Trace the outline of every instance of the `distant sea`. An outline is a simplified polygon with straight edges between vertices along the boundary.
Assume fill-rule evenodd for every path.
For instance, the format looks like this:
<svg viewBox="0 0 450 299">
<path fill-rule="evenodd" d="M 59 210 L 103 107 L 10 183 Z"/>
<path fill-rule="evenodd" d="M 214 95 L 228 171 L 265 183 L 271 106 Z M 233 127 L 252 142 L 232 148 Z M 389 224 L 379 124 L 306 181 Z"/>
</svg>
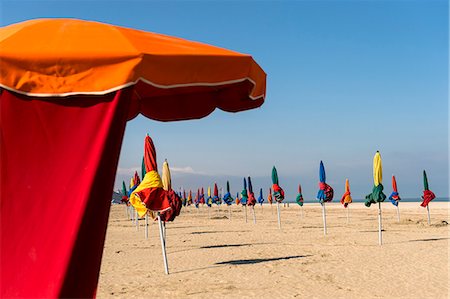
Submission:
<svg viewBox="0 0 450 299">
<path fill-rule="evenodd" d="M 422 199 L 420 198 L 401 198 L 401 202 L 422 202 Z M 450 200 L 450 198 L 446 197 L 438 197 L 432 200 L 435 202 L 449 202 Z M 357 199 L 353 198 L 353 202 L 361 203 L 366 201 L 364 200 L 366 199 Z M 307 203 L 311 203 L 318 202 L 316 199 L 312 200 L 308 199 L 305 199 L 304 202 Z M 294 200 L 290 199 L 286 199 L 283 202 L 295 203 L 295 198 Z M 331 202 L 340 202 L 340 198 L 333 198 L 333 201 Z M 386 198 L 385 202 L 390 202 L 388 198 Z M 267 202 L 267 200 L 264 201 Z"/>
</svg>

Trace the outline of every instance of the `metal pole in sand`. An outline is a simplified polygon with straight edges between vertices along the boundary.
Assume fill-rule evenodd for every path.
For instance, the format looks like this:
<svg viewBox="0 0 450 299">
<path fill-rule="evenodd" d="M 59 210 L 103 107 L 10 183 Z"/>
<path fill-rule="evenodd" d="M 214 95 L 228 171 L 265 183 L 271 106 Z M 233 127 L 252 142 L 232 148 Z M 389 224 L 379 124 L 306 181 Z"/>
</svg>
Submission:
<svg viewBox="0 0 450 299">
<path fill-rule="evenodd" d="M 146 213 L 145 218 L 145 239 L 148 239 L 148 232 L 149 222 L 149 218 L 148 213 Z"/>
<path fill-rule="evenodd" d="M 255 225 L 256 223 L 256 218 L 254 206 L 252 206 L 253 221 Z"/>
<path fill-rule="evenodd" d="M 347 224 L 349 224 L 349 207 L 350 207 L 348 204 L 347 209 Z"/>
<path fill-rule="evenodd" d="M 277 210 L 278 226 L 281 231 L 281 225 L 280 210 L 279 203 L 277 200 Z"/>
<path fill-rule="evenodd" d="M 229 219 L 231 222 L 231 205 L 228 205 L 229 215 Z"/>
<path fill-rule="evenodd" d="M 135 218 L 136 230 L 139 231 L 139 218 L 137 210 L 135 210 Z"/>
<path fill-rule="evenodd" d="M 397 209 L 397 217 L 399 223 L 400 221 L 400 215 L 398 203 L 396 207 Z"/>
<path fill-rule="evenodd" d="M 382 245 L 382 226 L 381 209 L 381 202 L 379 202 L 378 205 L 378 216 L 379 232 L 379 245 Z"/>
<path fill-rule="evenodd" d="M 323 221 L 324 229 L 324 233 L 325 237 L 327 233 L 326 218 L 325 202 L 323 202 L 322 204 L 321 202 L 322 207 Z"/>
<path fill-rule="evenodd" d="M 244 207 L 245 220 L 246 224 L 248 222 L 247 219 L 247 207 L 245 204 Z"/>
<path fill-rule="evenodd" d="M 165 273 L 167 275 L 169 274 L 167 258 L 165 244 L 165 240 L 163 236 L 163 227 L 159 211 L 157 215 L 159 225 L 160 237 L 161 244 L 162 250 L 163 259 L 164 263 Z"/>
<path fill-rule="evenodd" d="M 430 225 L 431 224 L 430 217 L 429 205 L 427 205 L 427 211 L 428 221 L 428 225 Z"/>
</svg>

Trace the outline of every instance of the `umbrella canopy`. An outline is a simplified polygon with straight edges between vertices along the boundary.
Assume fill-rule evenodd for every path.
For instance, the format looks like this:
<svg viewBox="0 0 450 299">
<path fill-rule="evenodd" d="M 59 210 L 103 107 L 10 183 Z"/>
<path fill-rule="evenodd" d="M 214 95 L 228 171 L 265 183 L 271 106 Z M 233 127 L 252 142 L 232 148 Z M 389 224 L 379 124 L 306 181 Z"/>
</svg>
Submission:
<svg viewBox="0 0 450 299">
<path fill-rule="evenodd" d="M 365 204 L 368 208 L 372 204 L 379 202 L 383 202 L 386 198 L 386 196 L 383 192 L 382 177 L 382 165 L 381 156 L 379 152 L 380 151 L 377 151 L 374 157 L 373 162 L 373 172 L 374 186 L 371 194 L 366 195 L 366 199 Z"/>
<path fill-rule="evenodd" d="M 162 169 L 162 180 L 163 188 L 166 194 L 165 195 L 168 200 L 171 208 L 161 212 L 160 215 L 162 221 L 173 221 L 179 214 L 181 210 L 182 205 L 182 201 L 179 196 L 171 187 L 171 178 L 169 165 L 166 158 Z"/>
<path fill-rule="evenodd" d="M 214 203 L 219 204 L 221 203 L 221 200 L 219 196 L 218 188 L 216 183 L 215 182 L 214 186 L 213 201 Z"/>
<path fill-rule="evenodd" d="M 146 173 L 145 164 L 144 157 L 142 158 L 141 169 L 141 177 L 144 178 Z"/>
<path fill-rule="evenodd" d="M 2 169 L 7 175 L 1 175 L 0 198 L 8 198 L 0 207 L 2 241 L 0 249 L 2 268 L 0 297 L 72 297 L 85 298 L 95 296 L 110 206 L 110 195 L 113 188 L 126 122 L 140 113 L 150 118 L 165 121 L 201 118 L 212 112 L 215 108 L 235 112 L 258 107 L 263 103 L 265 95 L 265 73 L 249 55 L 172 37 L 94 22 L 70 19 L 37 19 L 0 28 L 0 50 L 1 72 L 0 115 L 2 131 L 0 138 Z M 44 194 L 43 190 L 50 190 L 60 198 L 57 205 Z M 19 191 L 17 187 L 25 180 L 28 186 Z M 23 198 L 33 198 L 33 207 Z M 26 219 L 22 218 L 24 209 L 28 211 Z M 64 217 L 54 218 L 63 211 Z"/>
<path fill-rule="evenodd" d="M 129 202 L 128 201 L 128 191 L 126 189 L 126 185 L 124 181 L 123 180 L 122 189 L 122 197 L 121 201 L 125 203 Z"/>
<path fill-rule="evenodd" d="M 135 92 L 129 118 L 136 116 L 139 112 L 148 117 L 161 120 L 200 118 L 212 112 L 216 106 L 225 111 L 234 112 L 258 107 L 263 103 L 265 92 L 265 73 L 250 56 L 225 49 L 160 34 L 147 32 L 96 22 L 73 19 L 37 19 L 11 25 L 0 29 L 0 41 L 2 68 L 0 86 L 15 92 L 32 96 L 47 97 L 57 97 L 77 94 L 92 95 L 103 95 L 132 85 Z M 184 94 L 184 99 L 178 98 L 179 94 Z M 197 105 L 190 105 L 193 100 Z"/>
<path fill-rule="evenodd" d="M 128 197 L 128 191 L 127 191 L 125 182 L 123 180 L 122 187 L 122 195 Z"/>
<path fill-rule="evenodd" d="M 262 205 L 264 201 L 262 188 L 260 188 L 260 192 L 259 196 L 257 200 L 258 200 L 258 204 L 259 202 L 261 206 Z"/>
<path fill-rule="evenodd" d="M 273 189 L 269 188 L 268 197 L 268 201 L 271 205 L 272 203 L 272 190 Z"/>
<path fill-rule="evenodd" d="M 298 188 L 298 194 L 296 198 L 296 201 L 298 205 L 303 206 L 304 202 L 303 198 L 302 193 L 301 185 L 299 183 Z"/>
<path fill-rule="evenodd" d="M 162 177 L 163 189 L 167 191 L 172 189 L 171 186 L 171 178 L 169 166 L 169 165 L 166 158 L 165 161 L 163 163 L 162 173 Z"/>
<path fill-rule="evenodd" d="M 426 171 L 425 173 L 425 169 L 423 172 L 423 180 L 424 188 L 423 195 L 422 197 L 423 201 L 421 204 L 422 207 L 427 207 L 429 203 L 430 202 L 436 197 L 434 193 L 430 190 L 429 189 L 428 181 Z"/>
<path fill-rule="evenodd" d="M 346 179 L 345 184 L 345 193 L 342 195 L 341 200 L 341 204 L 343 204 L 346 209 L 348 205 L 348 204 L 352 203 L 352 199 L 350 190 L 349 181 L 350 180 Z"/>
<path fill-rule="evenodd" d="M 236 205 L 239 205 L 240 203 L 239 192 L 237 192 L 236 199 L 235 198 Z"/>
<path fill-rule="evenodd" d="M 397 187 L 396 179 L 395 176 L 392 176 L 392 185 L 393 191 L 389 197 L 389 199 L 393 205 L 398 206 L 398 201 L 402 200 L 401 199 L 398 192 Z"/>
<path fill-rule="evenodd" d="M 272 173 L 272 183 L 273 183 L 272 187 L 274 195 L 275 200 L 280 203 L 281 202 L 284 200 L 284 191 L 279 185 L 278 175 L 275 166 L 273 166 Z"/>
<path fill-rule="evenodd" d="M 199 194 L 199 199 L 198 199 L 200 204 L 204 205 L 205 203 L 205 201 L 204 190 L 202 186 L 201 191 Z"/>
<path fill-rule="evenodd" d="M 333 201 L 332 200 L 334 195 L 334 191 L 332 187 L 327 184 L 326 183 L 326 175 L 324 165 L 322 161 L 320 161 L 319 172 L 319 190 L 317 195 L 317 199 L 318 199 L 320 203 L 329 202 Z"/>
<path fill-rule="evenodd" d="M 189 190 L 187 201 L 188 201 L 188 204 L 192 204 L 192 190 Z"/>
<path fill-rule="evenodd" d="M 206 200 L 206 203 L 208 207 L 212 207 L 211 206 L 213 202 L 213 200 L 211 194 L 211 189 L 209 185 L 207 191 L 207 196 L 208 196 Z"/>
<path fill-rule="evenodd" d="M 195 196 L 194 203 L 196 208 L 198 208 L 200 201 L 200 192 L 198 188 L 196 195 Z"/>
<path fill-rule="evenodd" d="M 149 135 L 146 135 L 144 143 L 144 157 L 146 172 L 146 174 L 143 180 L 131 194 L 129 200 L 138 213 L 139 217 L 141 217 L 145 215 L 148 209 L 152 211 L 156 211 L 160 212 L 171 209 L 170 202 L 166 192 L 164 192 L 162 181 L 157 171 L 156 156 L 156 151 L 152 140 Z"/>
<path fill-rule="evenodd" d="M 243 178 L 243 190 L 241 192 L 241 196 L 240 203 L 243 205 L 247 205 L 248 197 L 247 185 L 246 178 Z"/>
<path fill-rule="evenodd" d="M 227 181 L 227 185 L 226 190 L 227 191 L 224 195 L 223 198 L 224 202 L 228 205 L 231 205 L 233 201 L 233 199 L 230 192 L 230 188 L 229 181 Z"/>
<path fill-rule="evenodd" d="M 256 200 L 254 194 L 252 186 L 251 178 L 249 175 L 248 180 L 248 194 L 247 205 L 252 206 L 254 206 L 256 204 Z"/>
</svg>

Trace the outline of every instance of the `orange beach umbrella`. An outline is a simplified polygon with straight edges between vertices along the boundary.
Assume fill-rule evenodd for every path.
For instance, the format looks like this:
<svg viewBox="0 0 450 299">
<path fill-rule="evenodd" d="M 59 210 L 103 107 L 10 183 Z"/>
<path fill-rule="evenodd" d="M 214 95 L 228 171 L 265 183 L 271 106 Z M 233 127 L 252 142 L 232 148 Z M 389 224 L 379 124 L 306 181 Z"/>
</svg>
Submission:
<svg viewBox="0 0 450 299">
<path fill-rule="evenodd" d="M 86 298 L 95 296 L 100 268 L 112 193 L 126 122 L 140 113 L 155 120 L 168 121 L 202 118 L 218 108 L 230 113 L 259 107 L 263 103 L 265 95 L 266 75 L 250 55 L 183 39 L 95 22 L 72 19 L 35 19 L 0 28 L 0 128 L 0 159 L 2 163 L 0 179 L 0 198 L 5 198 L 0 207 L 0 258 L 2 262 L 0 282 L 0 297 Z M 50 200 L 43 190 L 48 190 L 57 195 Z"/>
<path fill-rule="evenodd" d="M 265 94 L 265 73 L 250 55 L 238 53 L 233 51 L 201 43 L 155 33 L 147 32 L 96 22 L 73 19 L 36 19 L 0 28 L 1 68 L 0 86 L 8 90 L 29 96 L 48 97 L 57 97 L 73 95 L 102 95 L 128 87 L 133 85 L 132 106 L 128 118 L 134 118 L 139 112 L 150 118 L 165 121 L 198 118 L 206 116 L 217 107 L 225 111 L 234 112 L 259 107 L 263 102 Z"/>
</svg>

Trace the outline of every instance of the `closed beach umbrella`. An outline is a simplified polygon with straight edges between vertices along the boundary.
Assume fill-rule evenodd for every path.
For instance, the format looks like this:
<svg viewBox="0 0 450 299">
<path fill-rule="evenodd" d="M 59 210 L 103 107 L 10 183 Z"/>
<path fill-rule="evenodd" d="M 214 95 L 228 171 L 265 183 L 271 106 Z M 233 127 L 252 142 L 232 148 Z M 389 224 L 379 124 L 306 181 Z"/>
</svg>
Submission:
<svg viewBox="0 0 450 299">
<path fill-rule="evenodd" d="M 130 194 L 130 202 L 137 211 L 140 218 L 145 215 L 148 209 L 152 211 L 161 212 L 170 208 L 170 203 L 164 191 L 162 181 L 157 171 L 156 156 L 156 151 L 152 139 L 147 135 L 144 142 L 144 158 L 146 170 L 146 174 L 142 182 L 138 184 L 137 188 Z M 136 170 L 135 175 L 135 183 L 140 180 Z"/>
<path fill-rule="evenodd" d="M 298 194 L 296 198 L 297 205 L 298 204 L 301 208 L 301 217 L 303 217 L 303 209 L 304 199 L 303 199 L 301 186 L 299 183 L 298 188 Z"/>
<path fill-rule="evenodd" d="M 352 199 L 350 190 L 349 181 L 350 180 L 346 179 L 345 184 L 345 191 L 341 198 L 341 204 L 343 204 L 346 209 L 351 202 L 352 204 Z"/>
<path fill-rule="evenodd" d="M 373 164 L 373 173 L 374 185 L 371 193 L 364 198 L 366 198 L 365 205 L 369 208 L 371 204 L 379 203 L 383 202 L 386 198 L 386 196 L 383 192 L 384 186 L 381 184 L 382 180 L 382 167 L 381 156 L 379 152 L 380 151 L 377 151 L 374 157 Z"/>
<path fill-rule="evenodd" d="M 212 207 L 211 206 L 213 202 L 213 200 L 211 194 L 211 189 L 209 185 L 207 191 L 207 196 L 206 203 L 208 207 Z"/>
<path fill-rule="evenodd" d="M 227 181 L 227 185 L 226 190 L 227 191 L 224 195 L 223 198 L 224 202 L 228 205 L 231 205 L 233 203 L 233 199 L 230 192 L 230 188 L 229 181 Z"/>
<path fill-rule="evenodd" d="M 262 206 L 264 201 L 263 192 L 262 188 L 260 188 L 260 193 L 258 199 L 257 199 L 261 206 Z"/>
<path fill-rule="evenodd" d="M 296 198 L 296 201 L 298 205 L 302 207 L 304 203 L 304 199 L 303 199 L 301 186 L 299 183 L 298 188 L 298 194 Z"/>
<path fill-rule="evenodd" d="M 279 204 L 284 200 L 284 191 L 279 185 L 279 181 L 277 171 L 275 167 L 276 166 L 273 166 L 272 171 L 272 186 L 274 197 L 277 203 L 277 211 L 278 225 L 280 230 L 281 228 L 281 220 Z"/>
<path fill-rule="evenodd" d="M 236 199 L 235 198 L 236 205 L 239 205 L 240 203 L 239 192 L 237 192 Z"/>
<path fill-rule="evenodd" d="M 253 219 L 253 221 L 256 225 L 256 217 L 254 207 L 256 203 L 256 199 L 254 195 L 251 179 L 250 175 L 248 178 L 248 196 L 247 205 L 251 207 L 252 211 Z"/>
<path fill-rule="evenodd" d="M 167 159 L 163 162 L 162 173 L 162 177 L 163 189 L 167 191 L 172 189 L 171 186 L 171 178 L 169 166 Z"/>
<path fill-rule="evenodd" d="M 144 178 L 146 173 L 146 171 L 144 157 L 142 158 L 141 169 L 141 177 Z"/>
<path fill-rule="evenodd" d="M 246 178 L 243 178 L 243 189 L 241 192 L 241 196 L 240 203 L 242 204 L 244 212 L 245 217 L 245 221 L 247 224 L 247 206 L 248 196 L 247 185 Z"/>
<path fill-rule="evenodd" d="M 399 203 L 399 202 L 401 199 L 398 192 L 396 179 L 395 176 L 392 176 L 392 185 L 393 191 L 389 197 L 389 199 L 395 207 L 396 205 L 398 222 L 400 222 Z"/>
<path fill-rule="evenodd" d="M 199 191 L 199 195 L 198 199 L 200 204 L 204 205 L 205 203 L 205 198 L 204 189 L 202 186 L 201 191 L 200 193 Z"/>
<path fill-rule="evenodd" d="M 386 195 L 383 193 L 382 176 L 382 165 L 381 156 L 378 150 L 374 156 L 373 163 L 373 173 L 374 185 L 371 194 L 367 194 L 365 204 L 369 208 L 371 204 L 378 203 L 378 212 L 379 234 L 379 245 L 382 245 L 382 232 L 381 203 L 386 199 Z"/>
<path fill-rule="evenodd" d="M 188 196 L 187 200 L 189 205 L 192 204 L 192 190 L 189 190 Z"/>
<path fill-rule="evenodd" d="M 218 205 L 219 205 L 221 200 L 220 200 L 218 188 L 216 183 L 214 183 L 214 189 L 213 198 L 213 202 L 217 204 Z"/>
<path fill-rule="evenodd" d="M 341 198 L 341 204 L 343 204 L 347 211 L 347 224 L 349 221 L 349 204 L 352 203 L 352 199 L 350 190 L 349 181 L 350 180 L 346 179 L 345 184 L 345 191 Z"/>
<path fill-rule="evenodd" d="M 320 161 L 319 172 L 319 190 L 317 196 L 317 198 L 321 204 L 322 208 L 324 235 L 328 234 L 327 233 L 326 218 L 326 214 L 325 203 L 327 202 L 331 202 L 333 198 L 334 192 L 332 188 L 332 187 L 327 184 L 326 183 L 326 175 L 324 165 L 322 161 Z"/>
<path fill-rule="evenodd" d="M 425 169 L 423 172 L 423 182 L 424 186 L 423 197 L 422 195 L 423 202 L 419 205 L 427 208 L 428 222 L 429 225 L 431 222 L 430 220 L 429 203 L 436 197 L 434 193 L 430 190 L 429 189 L 428 181 L 426 171 L 425 173 Z"/>
<path fill-rule="evenodd" d="M 267 199 L 270 204 L 271 206 L 272 204 L 273 199 L 272 196 L 272 190 L 273 189 L 269 188 L 268 197 Z"/>
<path fill-rule="evenodd" d="M 243 189 L 241 193 L 241 196 L 240 203 L 245 206 L 247 205 L 248 196 L 247 185 L 246 179 L 244 177 L 243 182 Z"/>
<path fill-rule="evenodd" d="M 248 196 L 247 205 L 252 207 L 256 204 L 256 200 L 254 194 L 251 179 L 250 175 L 248 178 Z"/>
<path fill-rule="evenodd" d="M 97 288 L 110 205 L 110 198 L 117 168 L 126 122 L 139 114 L 156 120 L 169 121 L 203 118 L 218 108 L 231 113 L 260 107 L 264 103 L 266 75 L 250 55 L 170 36 L 85 20 L 48 18 L 30 20 L 0 28 L 0 52 L 1 70 L 0 83 L 1 155 L 2 169 L 8 169 L 8 175 L 1 178 L 0 198 L 10 198 L 1 204 L 2 238 L 0 250 L 9 259 L 2 259 L 2 268 L 0 297 L 72 297 L 85 298 L 94 296 Z M 42 190 L 51 189 L 61 199 L 56 206 Z M 28 181 L 26 190 L 17 193 L 18 181 Z M 33 198 L 35 204 L 31 207 L 23 198 Z M 64 217 L 52 217 L 64 210 Z M 22 217 L 24 209 L 29 211 L 27 218 Z M 29 151 L 29 144 L 33 144 L 33 151 Z M 11 111 L 20 111 L 20 116 Z"/>
</svg>

